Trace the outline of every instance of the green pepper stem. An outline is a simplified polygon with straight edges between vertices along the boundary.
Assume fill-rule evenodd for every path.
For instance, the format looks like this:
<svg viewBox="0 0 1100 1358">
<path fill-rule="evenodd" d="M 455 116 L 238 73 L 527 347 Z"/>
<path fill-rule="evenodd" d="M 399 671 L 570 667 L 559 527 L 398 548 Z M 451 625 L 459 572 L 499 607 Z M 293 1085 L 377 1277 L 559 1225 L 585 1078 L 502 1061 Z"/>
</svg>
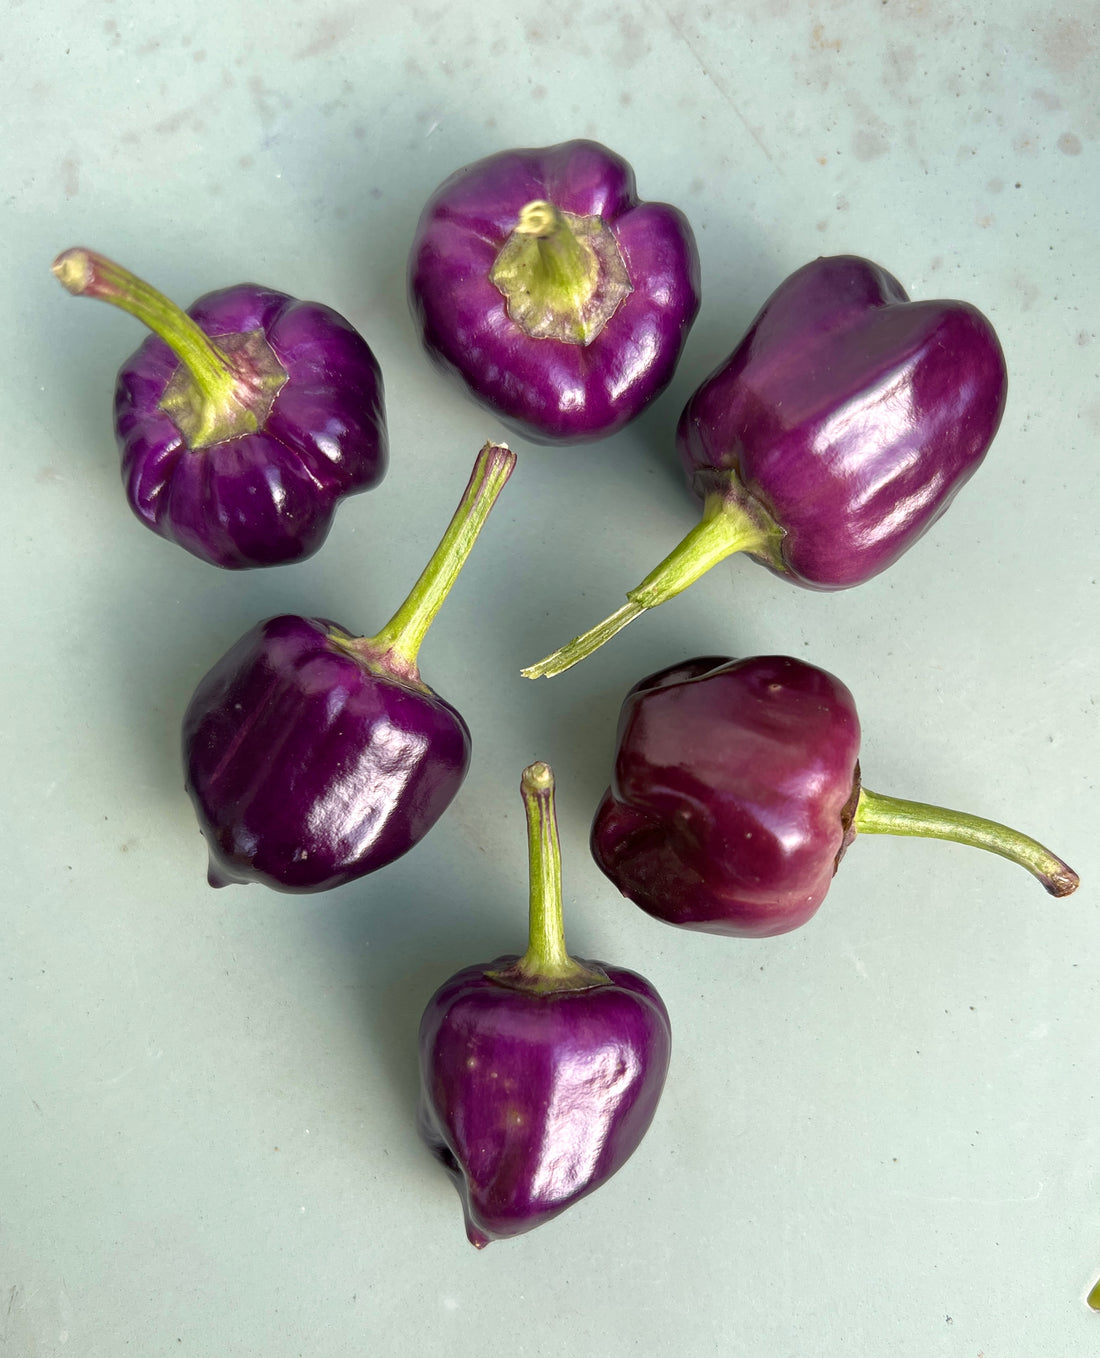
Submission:
<svg viewBox="0 0 1100 1358">
<path fill-rule="evenodd" d="M 517 988 L 550 991 L 583 989 L 607 983 L 607 976 L 600 968 L 585 964 L 571 957 L 566 949 L 564 938 L 560 851 L 554 797 L 554 775 L 549 765 L 540 761 L 525 768 L 521 777 L 521 790 L 527 821 L 529 863 L 529 941 L 527 950 L 516 963 L 505 971 L 491 973 L 494 979 Z"/>
<path fill-rule="evenodd" d="M 564 936 L 560 849 L 554 800 L 554 777 L 549 765 L 539 761 L 524 770 L 520 781 L 528 828 L 529 882 L 529 942 L 527 950 L 519 964 L 520 969 L 533 974 L 560 975 L 571 969 L 572 960 L 566 950 Z"/>
<path fill-rule="evenodd" d="M 51 269 L 65 289 L 75 296 L 86 296 L 106 302 L 132 315 L 160 337 L 186 366 L 203 396 L 213 405 L 232 401 L 236 394 L 237 380 L 232 367 L 220 349 L 184 311 L 152 286 L 123 267 L 96 252 L 81 248 L 65 250 L 54 262 Z"/>
<path fill-rule="evenodd" d="M 487 442 L 481 449 L 462 499 L 442 539 L 406 600 L 378 634 L 355 643 L 357 649 L 386 658 L 387 664 L 418 680 L 417 656 L 426 634 L 459 574 L 494 504 L 514 468 L 516 456 L 506 445 Z"/>
<path fill-rule="evenodd" d="M 737 552 L 762 550 L 779 534 L 774 524 L 757 520 L 744 507 L 716 492 L 706 499 L 702 518 L 663 561 L 634 589 L 628 592 L 628 604 L 598 624 L 535 664 L 520 671 L 526 678 L 553 677 L 585 659 L 642 613 L 678 595 L 718 563 Z"/>
<path fill-rule="evenodd" d="M 994 821 L 932 805 L 877 794 L 864 787 L 860 791 L 854 819 L 855 831 L 866 834 L 889 834 L 944 839 L 988 850 L 1024 867 L 1036 877 L 1051 895 L 1061 898 L 1070 894 L 1079 886 L 1079 877 L 1066 863 L 1034 839 Z"/>
<path fill-rule="evenodd" d="M 571 228 L 562 212 L 554 205 L 543 200 L 537 200 L 524 205 L 514 230 L 517 235 L 531 238 L 535 243 L 537 265 L 533 266 L 542 285 L 549 289 L 571 297 L 581 306 L 593 292 L 596 263 L 592 249 L 587 249 Z"/>
</svg>

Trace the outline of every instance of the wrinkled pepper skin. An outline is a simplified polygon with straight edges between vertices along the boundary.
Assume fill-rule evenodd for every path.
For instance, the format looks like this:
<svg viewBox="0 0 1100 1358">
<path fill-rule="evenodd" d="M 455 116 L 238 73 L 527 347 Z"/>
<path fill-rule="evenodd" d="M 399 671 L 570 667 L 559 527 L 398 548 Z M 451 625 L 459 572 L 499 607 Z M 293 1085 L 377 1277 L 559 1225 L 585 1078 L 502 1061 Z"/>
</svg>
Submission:
<svg viewBox="0 0 1100 1358">
<path fill-rule="evenodd" d="M 263 567 L 301 560 L 316 552 L 327 535 L 340 498 L 372 488 L 383 478 L 387 463 L 387 441 L 381 373 L 370 347 L 342 316 L 322 304 L 302 301 L 257 285 L 243 284 L 213 292 L 197 300 L 188 313 L 211 338 L 261 332 L 287 374 L 260 429 L 195 450 L 160 404 L 180 361 L 163 340 L 151 335 L 120 369 L 115 394 L 115 425 L 128 501 L 137 517 L 155 532 L 214 565 L 228 569 Z"/>
<path fill-rule="evenodd" d="M 463 1202 L 469 1240 L 476 1246 L 531 1230 L 551 1219 L 609 1179 L 635 1151 L 652 1121 L 665 1081 L 671 1051 L 671 1030 L 666 1007 L 648 981 L 631 971 L 599 963 L 609 983 L 588 989 L 536 995 L 507 987 L 486 974 L 514 966 L 518 957 L 507 956 L 457 973 L 438 990 L 426 1008 L 419 1031 L 421 1082 L 419 1130 L 454 1180 Z"/>
<path fill-rule="evenodd" d="M 470 759 L 470 736 L 462 716 L 427 686 L 380 673 L 340 646 L 349 634 L 327 620 L 285 615 L 262 621 L 243 636 L 201 680 L 182 721 L 186 784 L 209 848 L 211 885 L 255 881 L 289 893 L 322 891 L 375 871 L 404 854 L 430 830 L 462 784 Z"/>
<path fill-rule="evenodd" d="M 767 937 L 804 925 L 822 903 L 840 858 L 852 837 L 851 822 L 859 792 L 859 724 L 852 693 L 831 674 L 792 658 L 770 655 L 738 661 L 723 657 L 698 658 L 656 673 L 633 687 L 622 706 L 612 783 L 594 818 L 590 845 L 597 865 L 624 894 L 652 916 L 689 929 L 743 937 Z"/>
<path fill-rule="evenodd" d="M 638 415 L 669 383 L 699 304 L 699 260 L 693 234 L 684 214 L 670 205 L 638 201 L 633 172 L 624 160 L 596 142 L 580 140 L 545 148 L 512 150 L 492 155 L 455 173 L 433 194 L 419 221 L 409 262 L 409 300 L 428 352 L 444 370 L 458 376 L 472 394 L 533 442 L 589 442 L 612 434 Z M 595 339 L 586 345 L 526 335 L 509 316 L 503 294 L 488 277 L 525 204 L 545 199 L 569 214 L 602 217 L 615 236 L 633 288 Z"/>
<path fill-rule="evenodd" d="M 979 466 L 998 429 L 1006 400 L 1007 379 L 1002 349 L 988 320 L 970 304 L 954 301 L 910 301 L 897 279 L 865 259 L 843 256 L 817 259 L 791 275 L 768 300 L 735 350 L 691 397 L 681 417 L 676 443 L 690 486 L 700 498 L 721 489 L 753 511 L 759 508 L 782 530 L 778 559 L 760 554 L 757 559 L 801 585 L 827 591 L 857 585 L 887 568 L 945 512 L 957 492 Z"/>
</svg>

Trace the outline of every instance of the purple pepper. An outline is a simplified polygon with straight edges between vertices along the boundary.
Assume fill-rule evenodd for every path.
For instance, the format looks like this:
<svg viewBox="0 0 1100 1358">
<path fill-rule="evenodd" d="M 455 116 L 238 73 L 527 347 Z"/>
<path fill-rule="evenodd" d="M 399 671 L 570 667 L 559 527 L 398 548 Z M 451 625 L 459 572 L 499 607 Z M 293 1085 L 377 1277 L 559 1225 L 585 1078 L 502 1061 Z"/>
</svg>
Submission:
<svg viewBox="0 0 1100 1358">
<path fill-rule="evenodd" d="M 946 839 L 989 850 L 1027 868 L 1053 896 L 1067 896 L 1078 886 L 1078 876 L 1060 859 L 1032 839 L 995 822 L 938 807 L 876 794 L 861 785 L 858 759 L 860 728 L 852 694 L 834 675 L 788 656 L 765 656 L 739 660 L 712 656 L 690 660 L 652 675 L 630 690 L 621 710 L 613 778 L 594 819 L 590 843 L 596 863 L 629 899 L 657 918 L 692 930 L 756 938 L 784 933 L 805 923 L 822 903 L 843 853 L 858 833 L 904 835 Z"/>
<path fill-rule="evenodd" d="M 387 445 L 381 373 L 370 347 L 343 317 L 328 307 L 248 283 L 203 295 L 186 313 L 134 275 L 95 252 L 72 248 L 57 258 L 52 270 L 69 292 L 110 302 L 140 319 L 154 332 L 119 370 L 113 411 L 128 501 L 136 516 L 155 532 L 214 565 L 229 569 L 277 565 L 307 558 L 323 544 L 340 498 L 374 487 L 386 473 Z"/>
<path fill-rule="evenodd" d="M 437 991 L 424 1011 L 419 1034 L 421 1082 L 420 1133 L 455 1181 L 462 1198 L 469 1240 L 477 1247 L 541 1226 L 604 1182 L 633 1154 L 652 1121 L 665 1081 L 672 1039 L 667 1010 L 651 984 L 632 971 L 569 957 L 564 944 L 559 850 L 553 799 L 553 773 L 545 763 L 535 763 L 523 772 L 521 787 L 527 816 L 531 873 L 529 946 L 522 958 L 512 955 L 458 972 Z"/>
<path fill-rule="evenodd" d="M 416 659 L 425 634 L 450 589 L 516 460 L 504 445 L 486 444 L 480 453 L 463 499 L 442 541 L 410 595 L 388 624 L 374 637 L 355 637 L 333 622 L 287 615 L 266 620 L 247 632 L 201 680 L 182 720 L 186 785 L 208 844 L 210 885 L 255 881 L 289 892 L 323 891 L 379 869 L 405 853 L 428 832 L 456 794 L 468 767 L 471 737 L 460 714 L 422 681 Z"/>
<path fill-rule="evenodd" d="M 699 261 L 692 230 L 681 212 L 667 204 L 638 202 L 633 172 L 624 160 L 596 142 L 580 140 L 546 148 L 514 150 L 492 155 L 453 174 L 434 194 L 421 215 L 409 261 L 409 299 L 429 354 L 465 383 L 471 393 L 534 442 L 588 441 L 612 434 L 641 412 L 669 383 L 699 304 Z"/>
<path fill-rule="evenodd" d="M 835 590 L 861 584 L 892 564 L 939 518 L 984 458 L 1001 420 L 1008 386 L 1003 355 L 992 326 L 973 306 L 957 301 L 910 302 L 897 279 L 867 260 L 844 256 L 818 259 L 794 273 L 772 294 L 733 353 L 690 398 L 680 419 L 677 442 L 690 487 L 704 505 L 702 520 L 608 619 L 523 672 L 529 678 L 554 675 L 583 659 L 645 610 L 674 597 L 721 560 L 741 550 L 792 582 L 816 590 Z"/>
</svg>

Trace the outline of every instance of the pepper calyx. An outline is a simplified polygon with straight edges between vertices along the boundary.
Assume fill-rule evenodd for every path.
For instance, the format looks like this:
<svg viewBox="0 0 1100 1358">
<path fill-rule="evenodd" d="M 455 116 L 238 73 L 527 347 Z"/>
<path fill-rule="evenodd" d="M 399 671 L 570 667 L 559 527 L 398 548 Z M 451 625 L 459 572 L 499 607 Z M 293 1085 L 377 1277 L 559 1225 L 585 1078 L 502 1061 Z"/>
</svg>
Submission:
<svg viewBox="0 0 1100 1358">
<path fill-rule="evenodd" d="M 634 287 L 610 224 L 597 215 L 583 216 L 567 212 L 546 201 L 537 199 L 522 207 L 516 225 L 497 254 L 488 277 L 505 298 L 508 317 L 531 339 L 550 339 L 585 346 L 593 342 Z"/>
</svg>

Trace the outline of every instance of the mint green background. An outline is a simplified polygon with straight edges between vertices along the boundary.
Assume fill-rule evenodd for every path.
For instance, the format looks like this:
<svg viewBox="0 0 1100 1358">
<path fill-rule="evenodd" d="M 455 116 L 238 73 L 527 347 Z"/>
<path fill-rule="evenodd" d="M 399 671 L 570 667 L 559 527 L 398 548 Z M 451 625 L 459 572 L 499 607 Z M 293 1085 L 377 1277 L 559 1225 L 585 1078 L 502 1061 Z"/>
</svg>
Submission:
<svg viewBox="0 0 1100 1358">
<path fill-rule="evenodd" d="M 6 878 L 0 897 L 0 1353 L 4 1357 L 587 1354 L 1070 1358 L 1096 1349 L 1100 1323 L 1082 1301 L 1100 1266 L 1097 1100 L 1097 608 L 1100 6 L 936 3 L 510 4 L 99 4 L 7 4 L 0 35 L 0 155 L 3 658 L 0 668 L 0 807 Z M 513 438 L 521 462 L 421 656 L 425 676 L 467 716 L 476 746 L 472 773 L 451 811 L 416 853 L 374 877 L 322 897 L 284 898 L 255 887 L 212 892 L 177 757 L 177 723 L 198 677 L 255 620 L 281 610 L 321 614 L 370 632 L 392 612 L 440 536 L 482 441 L 506 432 L 435 373 L 420 351 L 404 298 L 404 258 L 421 204 L 446 174 L 482 154 L 582 135 L 604 140 L 634 163 L 642 195 L 680 204 L 700 239 L 705 301 L 673 387 L 635 427 L 595 448 L 544 450 Z M 988 460 L 943 521 L 890 572 L 855 591 L 824 597 L 794 589 L 742 559 L 724 565 L 567 676 L 531 685 L 517 671 L 612 610 L 694 520 L 670 450 L 678 410 L 783 276 L 817 254 L 853 251 L 882 262 L 918 297 L 961 296 L 986 310 L 1003 338 L 1012 380 L 1007 416 Z M 869 785 L 998 817 L 1044 839 L 1079 868 L 1086 885 L 1062 903 L 1002 860 L 952 846 L 870 839 L 853 847 L 818 918 L 800 932 L 757 944 L 678 934 L 621 901 L 587 856 L 587 824 L 608 776 L 618 702 L 632 681 L 672 660 L 709 651 L 794 653 L 834 670 L 857 694 Z M 335 305 L 365 333 L 385 370 L 393 457 L 383 486 L 344 505 L 322 553 L 302 566 L 236 576 L 215 571 L 142 530 L 124 504 L 108 414 L 114 371 L 141 338 L 128 318 L 66 297 L 48 273 L 54 254 L 81 243 L 118 258 L 180 300 L 246 278 Z M 432 989 L 457 968 L 522 946 L 526 886 L 519 771 L 538 756 L 558 771 L 569 942 L 576 953 L 635 967 L 659 985 L 674 1019 L 674 1067 L 652 1132 L 621 1175 L 551 1225 L 477 1255 L 465 1242 L 457 1196 L 413 1135 L 417 1018 Z"/>
</svg>

